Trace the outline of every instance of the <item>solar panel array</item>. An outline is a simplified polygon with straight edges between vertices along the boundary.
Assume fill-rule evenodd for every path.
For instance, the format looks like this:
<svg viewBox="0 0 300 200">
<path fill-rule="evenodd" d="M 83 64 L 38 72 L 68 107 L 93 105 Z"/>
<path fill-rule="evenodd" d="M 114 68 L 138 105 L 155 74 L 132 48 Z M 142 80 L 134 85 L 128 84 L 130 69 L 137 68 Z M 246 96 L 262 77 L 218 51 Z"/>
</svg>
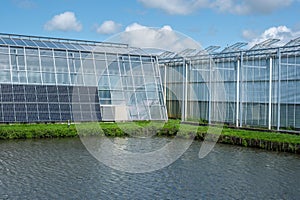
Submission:
<svg viewBox="0 0 300 200">
<path fill-rule="evenodd" d="M 69 120 L 72 121 L 100 121 L 101 117 L 99 101 L 97 89 L 96 87 L 84 87 L 62 86 L 51 86 L 29 85 L 22 85 L 0 84 L 0 122 L 8 123 L 9 122 L 65 122 Z"/>
</svg>

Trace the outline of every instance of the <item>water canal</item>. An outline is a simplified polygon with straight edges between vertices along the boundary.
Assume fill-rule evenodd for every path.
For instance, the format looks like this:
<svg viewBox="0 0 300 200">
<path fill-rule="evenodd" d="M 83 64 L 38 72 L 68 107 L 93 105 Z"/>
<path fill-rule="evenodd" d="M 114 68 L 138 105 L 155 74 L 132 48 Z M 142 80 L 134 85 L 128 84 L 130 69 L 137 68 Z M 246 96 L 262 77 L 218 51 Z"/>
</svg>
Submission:
<svg viewBox="0 0 300 200">
<path fill-rule="evenodd" d="M 174 163 L 160 170 L 148 173 L 135 174 L 114 170 L 104 165 L 89 154 L 78 138 L 62 139 L 24 140 L 0 141 L 0 199 L 185 199 L 298 199 L 300 195 L 300 156 L 287 153 L 266 152 L 262 150 L 217 144 L 212 152 L 202 160 L 197 157 L 201 145 L 200 141 L 194 141 L 188 150 Z M 144 148 L 142 144 L 147 144 L 146 149 L 157 148 L 159 142 L 168 138 L 152 138 L 143 143 L 143 139 L 129 138 L 125 140 L 130 142 L 132 148 Z"/>
</svg>

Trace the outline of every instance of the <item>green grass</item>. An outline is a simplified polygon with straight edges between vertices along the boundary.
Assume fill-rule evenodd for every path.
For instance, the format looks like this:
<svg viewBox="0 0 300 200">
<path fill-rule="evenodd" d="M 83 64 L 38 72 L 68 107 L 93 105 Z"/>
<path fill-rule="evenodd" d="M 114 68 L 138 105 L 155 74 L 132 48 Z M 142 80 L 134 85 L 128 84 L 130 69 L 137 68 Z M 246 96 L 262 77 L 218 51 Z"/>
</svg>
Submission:
<svg viewBox="0 0 300 200">
<path fill-rule="evenodd" d="M 151 122 L 147 121 L 133 122 L 107 123 L 103 122 L 99 123 L 83 123 L 75 125 L 73 123 L 69 128 L 67 124 L 22 124 L 0 125 L 0 139 L 12 139 L 43 138 L 66 137 L 78 137 L 78 134 L 83 135 L 97 135 L 104 134 L 111 137 L 138 136 L 150 136 L 148 135 L 167 136 L 194 137 L 201 140 L 205 138 L 208 127 L 206 126 L 201 126 L 195 127 L 194 125 L 184 124 L 180 124 L 180 120 L 170 120 L 166 123 L 160 122 Z M 249 139 L 295 144 L 300 144 L 300 136 L 274 132 L 268 132 L 236 129 L 224 127 L 221 134 L 224 136 L 235 137 L 243 139 Z"/>
</svg>

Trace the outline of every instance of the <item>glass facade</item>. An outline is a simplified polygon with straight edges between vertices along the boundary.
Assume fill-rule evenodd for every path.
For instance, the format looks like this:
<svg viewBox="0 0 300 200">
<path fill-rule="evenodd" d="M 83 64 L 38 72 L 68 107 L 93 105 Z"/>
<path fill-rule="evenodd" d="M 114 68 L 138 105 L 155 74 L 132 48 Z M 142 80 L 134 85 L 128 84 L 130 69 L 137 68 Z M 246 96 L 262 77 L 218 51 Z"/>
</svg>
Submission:
<svg viewBox="0 0 300 200">
<path fill-rule="evenodd" d="M 146 120 L 166 120 L 167 118 L 157 60 L 155 56 L 145 54 L 142 50 L 129 47 L 123 44 L 101 43 L 86 41 L 59 39 L 0 34 L 0 41 L 0 122 L 51 122 L 72 120 L 73 121 L 82 121 Z"/>
<path fill-rule="evenodd" d="M 185 121 L 194 120 L 199 120 L 210 123 L 219 122 L 230 124 L 241 127 L 248 126 L 263 127 L 271 129 L 285 129 L 300 130 L 300 66 L 300 43 L 295 40 L 283 46 L 275 48 L 258 45 L 251 49 L 245 50 L 234 48 L 228 48 L 218 53 L 212 52 L 180 55 L 170 54 L 162 56 L 151 55 L 140 49 L 131 47 L 125 44 L 105 43 L 90 41 L 73 40 L 16 35 L 0 34 L 0 122 L 45 122 L 70 121 L 163 120 L 170 118 L 180 118 Z"/>
<path fill-rule="evenodd" d="M 165 59 L 160 59 L 160 68 L 162 76 L 162 80 L 166 93 L 167 108 L 169 117 L 178 117 L 184 120 L 200 120 L 210 122 L 219 122 L 236 125 L 242 127 L 260 127 L 279 130 L 281 129 L 300 130 L 300 89 L 300 44 L 290 44 L 276 48 L 255 48 L 248 50 L 239 50 L 225 51 L 218 53 L 206 53 L 182 57 L 176 57 Z"/>
</svg>

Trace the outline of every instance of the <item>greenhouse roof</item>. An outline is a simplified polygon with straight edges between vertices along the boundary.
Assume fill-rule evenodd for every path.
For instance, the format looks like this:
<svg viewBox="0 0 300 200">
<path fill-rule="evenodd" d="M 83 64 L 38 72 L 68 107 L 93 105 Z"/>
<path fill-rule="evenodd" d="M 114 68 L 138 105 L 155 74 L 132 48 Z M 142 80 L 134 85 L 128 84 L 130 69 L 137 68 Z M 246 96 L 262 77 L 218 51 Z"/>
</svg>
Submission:
<svg viewBox="0 0 300 200">
<path fill-rule="evenodd" d="M 141 54 L 145 56 L 146 52 L 139 48 L 130 47 L 128 44 L 117 43 L 107 42 L 87 41 L 83 40 L 74 40 L 59 38 L 52 38 L 35 36 L 31 36 L 11 34 L 0 33 L 0 45 L 18 46 L 36 48 L 64 49 L 79 51 L 88 51 L 116 53 L 122 54 L 124 53 L 133 52 L 136 54 Z"/>
</svg>

